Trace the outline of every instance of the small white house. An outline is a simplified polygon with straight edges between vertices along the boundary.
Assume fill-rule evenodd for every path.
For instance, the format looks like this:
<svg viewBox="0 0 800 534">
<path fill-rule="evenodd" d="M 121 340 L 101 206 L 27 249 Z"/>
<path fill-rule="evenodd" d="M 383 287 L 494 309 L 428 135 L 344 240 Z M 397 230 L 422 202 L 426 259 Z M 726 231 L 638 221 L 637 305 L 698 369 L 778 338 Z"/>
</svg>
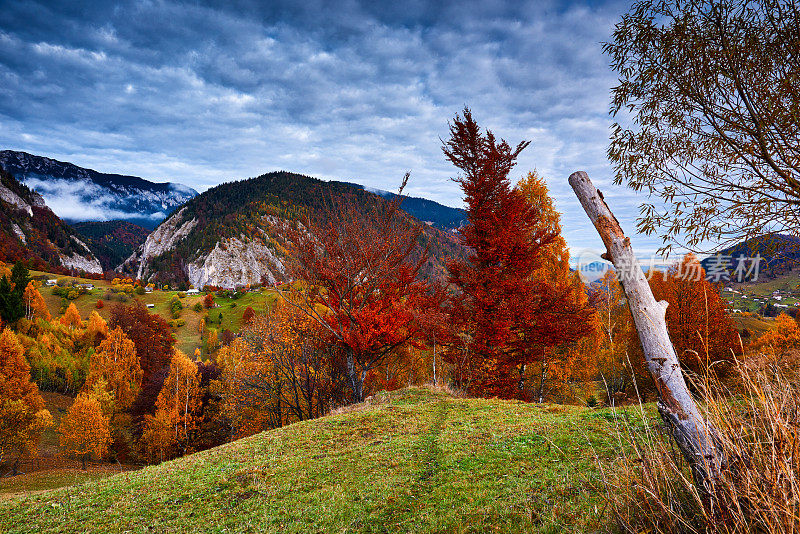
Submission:
<svg viewBox="0 0 800 534">
<path fill-rule="evenodd" d="M 146 304 L 146 307 L 149 308 L 154 308 L 155 306 L 155 304 L 151 304 L 153 303 L 149 304 Z"/>
<path fill-rule="evenodd" d="M 46 281 L 46 285 L 49 286 L 53 286 L 57 285 L 57 279 L 49 279 Z"/>
<path fill-rule="evenodd" d="M 188 295 L 197 295 L 201 292 L 197 289 L 193 288 L 191 289 L 190 289 L 185 293 Z"/>
</svg>

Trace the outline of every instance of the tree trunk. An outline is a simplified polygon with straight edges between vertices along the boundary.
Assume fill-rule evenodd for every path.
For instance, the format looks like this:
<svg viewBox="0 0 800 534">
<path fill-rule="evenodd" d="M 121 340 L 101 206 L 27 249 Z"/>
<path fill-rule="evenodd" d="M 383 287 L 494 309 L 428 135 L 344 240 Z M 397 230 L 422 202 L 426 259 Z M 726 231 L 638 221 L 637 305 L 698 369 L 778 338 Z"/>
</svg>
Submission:
<svg viewBox="0 0 800 534">
<path fill-rule="evenodd" d="M 433 340 L 433 383 L 434 387 L 437 386 L 437 380 L 436 359 L 436 337 L 434 333 Z"/>
<path fill-rule="evenodd" d="M 695 481 L 702 490 L 709 494 L 724 462 L 723 456 L 717 445 L 717 431 L 705 421 L 698 409 L 686 385 L 676 353 L 668 334 L 665 316 L 668 303 L 664 301 L 656 302 L 644 273 L 635 258 L 629 238 L 625 237 L 619 224 L 605 202 L 601 194 L 594 186 L 585 172 L 579 171 L 569 176 L 569 182 L 590 219 L 599 233 L 606 248 L 603 258 L 612 262 L 617 272 L 630 309 L 643 350 L 648 369 L 656 385 L 658 396 L 657 407 L 673 438 L 692 468 Z"/>
<path fill-rule="evenodd" d="M 347 355 L 347 365 L 348 377 L 350 381 L 353 394 L 353 402 L 358 403 L 363 401 L 363 380 L 362 375 L 365 373 L 359 373 L 357 369 L 354 355 L 352 349 L 348 348 Z"/>
</svg>

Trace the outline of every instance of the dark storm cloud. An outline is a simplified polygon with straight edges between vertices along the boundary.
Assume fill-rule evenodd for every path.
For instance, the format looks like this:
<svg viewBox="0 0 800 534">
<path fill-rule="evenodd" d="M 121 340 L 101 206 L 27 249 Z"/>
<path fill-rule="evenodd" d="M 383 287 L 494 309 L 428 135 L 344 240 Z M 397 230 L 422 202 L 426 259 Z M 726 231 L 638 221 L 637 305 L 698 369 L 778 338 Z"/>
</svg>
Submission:
<svg viewBox="0 0 800 534">
<path fill-rule="evenodd" d="M 0 147 L 24 150 L 104 171 L 181 182 L 201 190 L 220 182 L 283 168 L 324 178 L 354 181 L 376 188 L 395 189 L 404 171 L 413 171 L 409 193 L 460 206 L 460 190 L 448 179 L 455 174 L 441 155 L 439 138 L 447 136 L 447 121 L 467 104 L 480 122 L 511 142 L 530 138 L 534 144 L 522 155 L 515 177 L 536 168 L 547 177 L 564 217 L 565 234 L 573 249 L 600 245 L 565 181 L 570 172 L 583 168 L 607 190 L 629 231 L 639 201 L 628 191 L 610 189 L 605 152 L 608 135 L 608 90 L 615 80 L 600 49 L 626 5 L 543 2 L 275 2 L 239 1 L 214 3 L 145 1 L 110 4 L 102 2 L 12 2 L 0 11 Z M 639 240 L 643 248 L 655 248 L 651 241 Z"/>
</svg>

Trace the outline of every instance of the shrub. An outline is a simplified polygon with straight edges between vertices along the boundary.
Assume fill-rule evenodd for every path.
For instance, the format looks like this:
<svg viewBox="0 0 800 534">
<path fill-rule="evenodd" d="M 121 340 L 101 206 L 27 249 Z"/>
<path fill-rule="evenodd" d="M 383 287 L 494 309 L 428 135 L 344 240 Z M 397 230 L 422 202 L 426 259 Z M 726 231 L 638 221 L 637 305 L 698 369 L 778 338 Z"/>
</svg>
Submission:
<svg viewBox="0 0 800 534">
<path fill-rule="evenodd" d="M 103 300 L 98 300 L 95 305 L 96 308 L 98 309 L 102 309 L 104 306 Z"/>
<path fill-rule="evenodd" d="M 202 312 L 203 308 L 203 305 L 199 302 L 198 302 L 191 308 L 196 312 Z"/>
</svg>

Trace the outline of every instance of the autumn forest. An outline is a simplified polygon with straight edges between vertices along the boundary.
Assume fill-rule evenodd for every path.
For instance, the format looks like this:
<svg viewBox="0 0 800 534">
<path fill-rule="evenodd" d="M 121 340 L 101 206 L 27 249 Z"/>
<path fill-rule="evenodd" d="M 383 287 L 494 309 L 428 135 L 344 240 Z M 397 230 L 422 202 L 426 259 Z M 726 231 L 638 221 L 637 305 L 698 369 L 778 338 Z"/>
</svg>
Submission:
<svg viewBox="0 0 800 534">
<path fill-rule="evenodd" d="M 800 524 L 798 444 L 800 325 L 800 226 L 795 215 L 799 197 L 800 7 L 783 0 L 685 2 L 641 0 L 615 21 L 601 52 L 618 82 L 611 90 L 610 137 L 605 155 L 611 178 L 574 169 L 568 178 L 525 167 L 538 140 L 507 140 L 480 106 L 452 111 L 436 150 L 463 202 L 463 211 L 408 196 L 417 174 L 407 171 L 392 192 L 280 171 L 195 191 L 171 186 L 152 189 L 135 201 L 164 207 L 154 231 L 127 221 L 59 219 L 36 188 L 45 176 L 0 172 L 0 530 L 12 532 L 156 531 L 427 532 L 796 532 Z M 570 245 L 577 219 L 590 231 L 604 267 L 598 277 L 588 276 Z M 638 239 L 656 239 L 663 263 L 646 266 L 635 247 Z M 582 210 L 558 212 L 566 185 Z M 105 180 L 122 182 L 131 198 L 138 178 L 107 174 Z M 167 210 L 170 191 L 189 196 Z M 18 167 L 30 155 L 14 152 Z"/>
</svg>

